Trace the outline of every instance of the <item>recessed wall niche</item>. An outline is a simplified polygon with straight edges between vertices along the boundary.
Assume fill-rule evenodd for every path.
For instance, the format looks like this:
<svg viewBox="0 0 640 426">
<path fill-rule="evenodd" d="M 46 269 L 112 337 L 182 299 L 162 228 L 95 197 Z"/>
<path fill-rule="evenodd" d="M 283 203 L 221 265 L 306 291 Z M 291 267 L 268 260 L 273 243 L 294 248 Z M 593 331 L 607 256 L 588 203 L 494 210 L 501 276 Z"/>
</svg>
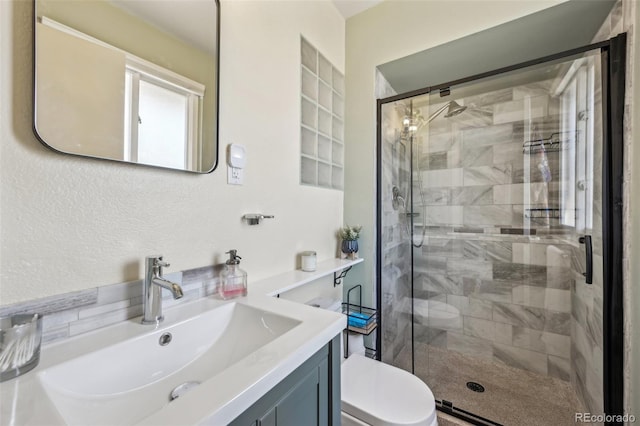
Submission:
<svg viewBox="0 0 640 426">
<path fill-rule="evenodd" d="M 337 189 L 342 190 L 344 178 L 344 124 L 344 76 L 311 44 L 301 36 L 301 112 L 300 129 L 301 151 L 301 184 Z"/>
</svg>

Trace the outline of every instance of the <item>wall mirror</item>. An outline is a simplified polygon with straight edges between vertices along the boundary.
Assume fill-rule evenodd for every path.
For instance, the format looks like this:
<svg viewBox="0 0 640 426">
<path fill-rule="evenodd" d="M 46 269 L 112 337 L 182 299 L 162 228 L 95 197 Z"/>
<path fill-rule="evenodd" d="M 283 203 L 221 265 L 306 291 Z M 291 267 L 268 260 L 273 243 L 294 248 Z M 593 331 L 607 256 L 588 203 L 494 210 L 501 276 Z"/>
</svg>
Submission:
<svg viewBox="0 0 640 426">
<path fill-rule="evenodd" d="M 218 0 L 35 0 L 34 129 L 37 137 L 47 146 L 58 152 L 200 173 L 212 172 L 217 163 L 218 74 L 220 6 Z"/>
</svg>

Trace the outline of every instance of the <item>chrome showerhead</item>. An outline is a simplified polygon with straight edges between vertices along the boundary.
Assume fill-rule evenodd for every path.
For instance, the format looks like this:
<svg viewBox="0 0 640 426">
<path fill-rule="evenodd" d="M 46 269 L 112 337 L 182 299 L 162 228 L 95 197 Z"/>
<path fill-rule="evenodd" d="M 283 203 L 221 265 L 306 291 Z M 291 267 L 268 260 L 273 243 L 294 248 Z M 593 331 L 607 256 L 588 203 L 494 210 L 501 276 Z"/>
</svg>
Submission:
<svg viewBox="0 0 640 426">
<path fill-rule="evenodd" d="M 458 102 L 452 101 L 451 101 L 448 106 L 448 110 L 446 114 L 445 113 L 445 118 L 448 118 L 456 116 L 460 114 L 466 110 L 467 108 L 466 106 L 462 106 L 457 103 Z"/>
</svg>

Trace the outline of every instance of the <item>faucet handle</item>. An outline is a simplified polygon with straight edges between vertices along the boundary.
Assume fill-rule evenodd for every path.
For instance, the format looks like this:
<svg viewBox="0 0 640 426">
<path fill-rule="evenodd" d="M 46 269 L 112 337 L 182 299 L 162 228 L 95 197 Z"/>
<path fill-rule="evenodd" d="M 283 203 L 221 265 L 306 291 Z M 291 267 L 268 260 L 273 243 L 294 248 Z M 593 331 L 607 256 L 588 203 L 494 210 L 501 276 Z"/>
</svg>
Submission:
<svg viewBox="0 0 640 426">
<path fill-rule="evenodd" d="M 169 267 L 170 265 L 169 263 L 163 260 L 163 255 L 154 255 L 150 256 L 146 256 L 146 266 L 147 270 L 152 270 L 150 269 L 158 270 L 163 267 Z"/>
<path fill-rule="evenodd" d="M 154 263 L 156 265 L 154 266 L 165 267 L 169 267 L 170 265 L 171 264 L 167 262 L 160 259 L 156 259 Z"/>
</svg>

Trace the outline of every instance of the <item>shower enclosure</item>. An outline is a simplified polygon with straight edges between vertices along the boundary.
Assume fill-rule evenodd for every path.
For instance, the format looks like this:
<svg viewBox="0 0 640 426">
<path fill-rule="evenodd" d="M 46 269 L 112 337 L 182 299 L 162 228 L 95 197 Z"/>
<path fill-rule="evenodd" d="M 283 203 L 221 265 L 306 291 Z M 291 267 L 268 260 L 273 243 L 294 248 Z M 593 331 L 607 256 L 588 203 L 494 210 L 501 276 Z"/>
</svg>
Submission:
<svg viewBox="0 0 640 426">
<path fill-rule="evenodd" d="M 623 93 L 624 35 L 610 41 L 463 80 L 378 101 L 378 308 L 382 314 L 378 345 L 382 360 L 416 374 L 432 389 L 440 409 L 482 424 L 574 424 L 576 413 L 621 413 L 621 204 L 621 97 Z"/>
</svg>

